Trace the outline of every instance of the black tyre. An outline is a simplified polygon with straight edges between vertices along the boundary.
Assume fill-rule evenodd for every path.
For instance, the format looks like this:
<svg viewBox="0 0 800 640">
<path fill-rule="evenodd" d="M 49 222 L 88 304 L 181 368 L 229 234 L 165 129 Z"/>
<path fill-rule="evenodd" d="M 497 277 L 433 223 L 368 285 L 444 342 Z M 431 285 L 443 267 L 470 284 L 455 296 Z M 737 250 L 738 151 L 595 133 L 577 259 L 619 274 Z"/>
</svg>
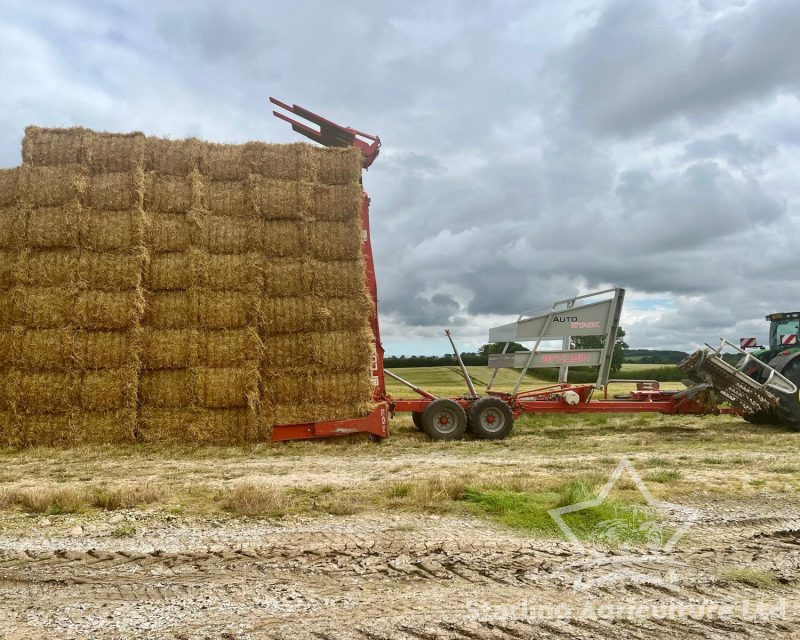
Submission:
<svg viewBox="0 0 800 640">
<path fill-rule="evenodd" d="M 435 440 L 457 440 L 462 438 L 466 429 L 466 415 L 464 409 L 454 401 L 447 399 L 438 399 L 431 402 L 422 413 L 421 419 L 423 430 L 428 436 Z"/>
<path fill-rule="evenodd" d="M 411 414 L 413 423 L 417 430 L 424 431 L 422 424 L 422 412 L 416 411 L 412 411 Z"/>
<path fill-rule="evenodd" d="M 513 427 L 514 419 L 511 409 L 503 400 L 493 397 L 485 397 L 476 401 L 469 409 L 468 426 L 469 430 L 478 438 L 490 440 L 497 440 L 507 438 Z"/>
<path fill-rule="evenodd" d="M 741 415 L 745 420 L 753 424 L 763 425 L 780 423 L 780 421 L 775 410 L 776 409 L 765 409 L 767 410 L 762 410 L 752 413 Z"/>
<path fill-rule="evenodd" d="M 790 394 L 782 394 L 780 398 L 780 402 L 775 410 L 778 418 L 782 424 L 800 432 L 800 391 Z M 796 358 L 788 363 L 780 373 L 782 374 L 800 388 L 800 358 Z"/>
</svg>

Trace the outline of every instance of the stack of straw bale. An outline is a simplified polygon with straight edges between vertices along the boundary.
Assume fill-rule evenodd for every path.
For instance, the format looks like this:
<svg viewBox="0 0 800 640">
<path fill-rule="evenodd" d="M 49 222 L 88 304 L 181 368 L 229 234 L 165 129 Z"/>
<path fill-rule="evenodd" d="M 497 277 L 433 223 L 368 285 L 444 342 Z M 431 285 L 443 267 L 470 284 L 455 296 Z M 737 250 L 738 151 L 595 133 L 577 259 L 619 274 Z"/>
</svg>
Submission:
<svg viewBox="0 0 800 640">
<path fill-rule="evenodd" d="M 43 129 L 29 126 L 23 144 L 23 167 L 0 172 L 0 296 L 0 350 L 5 364 L 0 375 L 0 442 L 19 445 L 142 440 L 224 444 L 251 442 L 267 438 L 272 426 L 365 415 L 371 408 L 369 316 L 374 311 L 366 294 L 361 249 L 360 155 L 356 150 L 321 149 L 303 145 L 218 145 L 193 139 L 172 141 L 131 134 L 102 134 L 83 129 Z"/>
<path fill-rule="evenodd" d="M 2 231 L 2 302 L 0 306 L 0 344 L 2 368 L 0 384 L 1 442 L 17 446 L 132 442 L 135 437 L 141 325 L 144 302 L 142 275 L 145 266 L 142 162 L 145 136 L 97 134 L 82 129 L 71 133 L 33 129 L 23 142 L 23 166 L 0 173 L 0 227 Z"/>
</svg>

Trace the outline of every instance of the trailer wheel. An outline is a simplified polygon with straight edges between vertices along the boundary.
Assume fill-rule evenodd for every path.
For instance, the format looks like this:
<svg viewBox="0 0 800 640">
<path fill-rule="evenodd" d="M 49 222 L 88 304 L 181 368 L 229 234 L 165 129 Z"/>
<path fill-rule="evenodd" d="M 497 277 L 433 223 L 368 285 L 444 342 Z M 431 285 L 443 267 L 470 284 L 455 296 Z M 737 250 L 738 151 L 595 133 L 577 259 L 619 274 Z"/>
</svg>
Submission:
<svg viewBox="0 0 800 640">
<path fill-rule="evenodd" d="M 466 429 L 466 415 L 464 409 L 457 403 L 452 400 L 440 398 L 431 402 L 422 413 L 421 420 L 424 432 L 434 440 L 456 440 L 462 438 Z"/>
<path fill-rule="evenodd" d="M 412 411 L 411 414 L 413 423 L 417 430 L 424 431 L 422 424 L 422 412 L 416 411 Z"/>
<path fill-rule="evenodd" d="M 768 409 L 761 410 L 751 413 L 742 414 L 743 419 L 752 424 L 764 425 L 771 424 L 777 424 L 779 421 L 777 414 L 773 407 Z"/>
<path fill-rule="evenodd" d="M 476 401 L 469 409 L 469 430 L 477 437 L 482 439 L 495 440 L 503 439 L 508 436 L 513 427 L 514 418 L 510 407 L 501 399 L 493 397 L 485 397 Z"/>
</svg>

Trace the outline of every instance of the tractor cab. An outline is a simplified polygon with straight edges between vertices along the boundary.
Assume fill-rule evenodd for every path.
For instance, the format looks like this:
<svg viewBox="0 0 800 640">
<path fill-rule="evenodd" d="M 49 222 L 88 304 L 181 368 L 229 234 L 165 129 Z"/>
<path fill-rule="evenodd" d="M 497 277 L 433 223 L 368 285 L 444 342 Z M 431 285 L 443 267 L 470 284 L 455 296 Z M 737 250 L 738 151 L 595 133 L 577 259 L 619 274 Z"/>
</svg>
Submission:
<svg viewBox="0 0 800 640">
<path fill-rule="evenodd" d="M 800 312 L 778 312 L 766 316 L 766 320 L 770 321 L 769 338 L 770 350 L 780 350 L 800 346 Z"/>
</svg>

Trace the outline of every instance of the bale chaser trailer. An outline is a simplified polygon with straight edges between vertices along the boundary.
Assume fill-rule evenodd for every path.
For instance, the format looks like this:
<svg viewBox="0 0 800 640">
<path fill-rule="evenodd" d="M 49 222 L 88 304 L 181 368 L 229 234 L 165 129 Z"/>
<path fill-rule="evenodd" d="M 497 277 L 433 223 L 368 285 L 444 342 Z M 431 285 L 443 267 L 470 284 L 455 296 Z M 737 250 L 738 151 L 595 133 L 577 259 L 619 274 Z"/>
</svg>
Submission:
<svg viewBox="0 0 800 640">
<path fill-rule="evenodd" d="M 481 439 L 503 439 L 511 432 L 515 418 L 528 413 L 576 413 L 749 414 L 772 411 L 784 397 L 798 395 L 797 385 L 772 367 L 724 339 L 717 348 L 707 346 L 694 353 L 679 366 L 687 373 L 686 390 L 662 390 L 655 380 L 610 380 L 612 357 L 624 299 L 625 289 L 613 288 L 557 301 L 547 310 L 520 314 L 514 322 L 493 328 L 489 333 L 489 342 L 506 344 L 501 354 L 490 356 L 489 367 L 495 369 L 484 392 L 478 393 L 462 361 L 452 336 L 446 332 L 468 390 L 463 396 L 442 399 L 384 368 L 377 308 L 377 289 L 369 225 L 369 197 L 364 193 L 362 204 L 362 243 L 367 289 L 374 305 L 370 321 L 373 342 L 372 377 L 374 408 L 366 417 L 292 425 L 275 425 L 271 440 L 276 441 L 365 433 L 381 439 L 389 434 L 388 420 L 398 412 L 410 412 L 417 428 L 436 440 L 462 439 L 466 431 Z M 325 146 L 352 146 L 362 150 L 365 170 L 378 157 L 380 138 L 334 123 L 303 108 L 270 98 L 272 103 L 318 127 L 306 125 L 276 110 L 272 114 L 290 123 L 297 132 Z M 527 371 L 540 368 L 559 368 L 559 383 L 542 387 L 526 388 Z M 593 384 L 569 384 L 569 366 L 597 366 L 598 378 Z M 497 371 L 501 368 L 520 369 L 512 391 L 492 390 Z M 601 349 L 571 349 L 571 338 L 581 336 L 602 336 Z M 395 398 L 386 392 L 386 375 L 409 388 L 417 397 Z M 608 398 L 609 385 L 635 383 L 637 390 Z M 508 352 L 510 343 L 527 343 L 532 345 L 528 351 Z M 739 354 L 735 366 L 723 356 L 732 351 Z M 561 349 L 544 349 L 554 341 L 560 341 Z M 593 400 L 595 391 L 602 391 L 603 399 Z"/>
</svg>

